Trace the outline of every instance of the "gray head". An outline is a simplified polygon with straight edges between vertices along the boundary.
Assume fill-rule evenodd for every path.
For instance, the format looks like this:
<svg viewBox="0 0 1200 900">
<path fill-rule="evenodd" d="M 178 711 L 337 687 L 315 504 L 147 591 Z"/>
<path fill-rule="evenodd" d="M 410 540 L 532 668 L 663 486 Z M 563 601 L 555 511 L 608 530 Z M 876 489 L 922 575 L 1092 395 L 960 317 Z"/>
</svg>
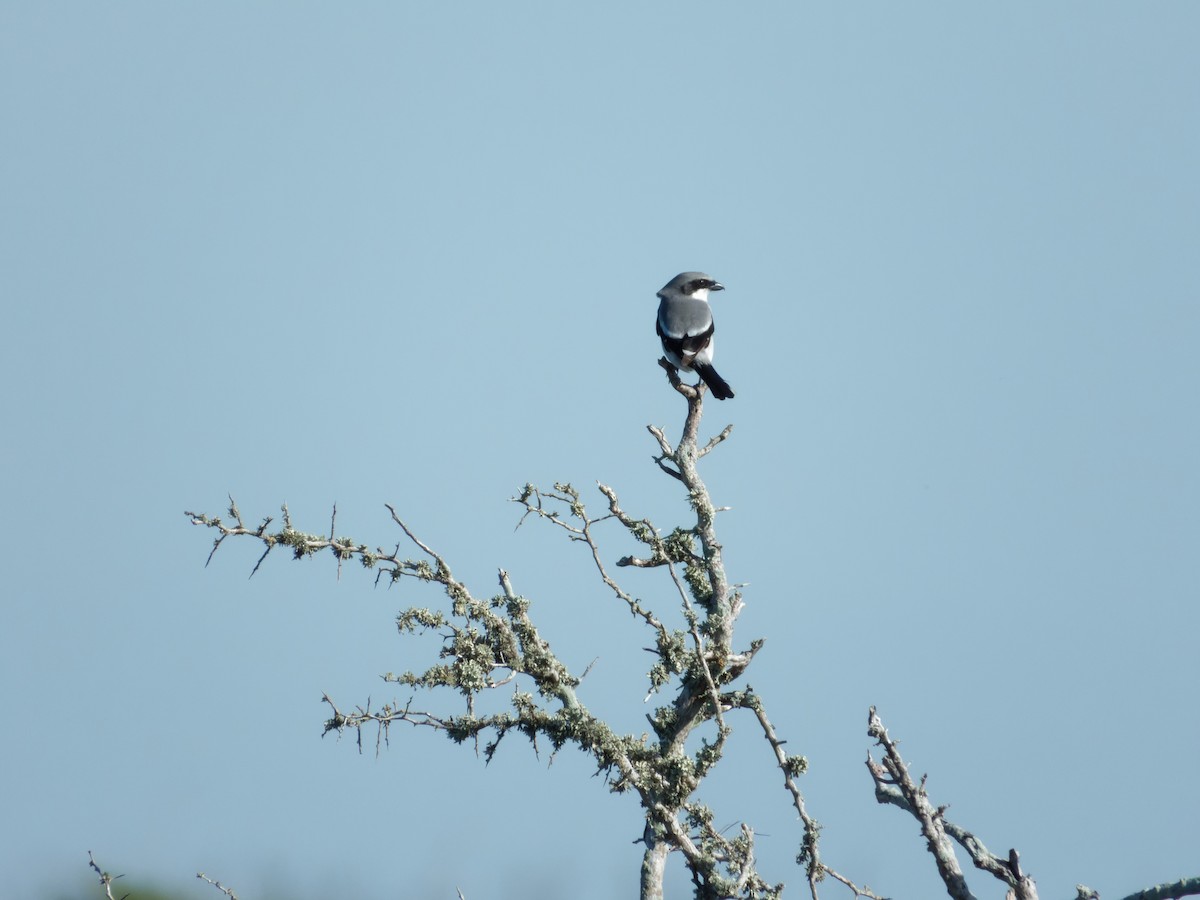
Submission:
<svg viewBox="0 0 1200 900">
<path fill-rule="evenodd" d="M 656 295 L 662 298 L 689 296 L 706 301 L 709 291 L 722 291 L 725 287 L 703 272 L 690 271 L 681 273 L 668 282 Z"/>
</svg>

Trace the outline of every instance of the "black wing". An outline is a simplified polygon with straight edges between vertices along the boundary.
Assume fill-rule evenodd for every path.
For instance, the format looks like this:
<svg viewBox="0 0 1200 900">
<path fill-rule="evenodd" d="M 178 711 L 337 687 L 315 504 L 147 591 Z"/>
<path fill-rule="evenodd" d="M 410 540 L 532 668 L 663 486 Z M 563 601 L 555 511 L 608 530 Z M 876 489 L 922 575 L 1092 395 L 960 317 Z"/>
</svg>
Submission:
<svg viewBox="0 0 1200 900">
<path fill-rule="evenodd" d="M 662 342 L 664 348 L 683 359 L 690 359 L 701 350 L 707 347 L 715 331 L 715 323 L 711 323 L 706 330 L 696 335 L 685 335 L 681 337 L 674 337 L 665 333 L 662 328 L 661 321 L 656 321 L 656 330 Z"/>
</svg>

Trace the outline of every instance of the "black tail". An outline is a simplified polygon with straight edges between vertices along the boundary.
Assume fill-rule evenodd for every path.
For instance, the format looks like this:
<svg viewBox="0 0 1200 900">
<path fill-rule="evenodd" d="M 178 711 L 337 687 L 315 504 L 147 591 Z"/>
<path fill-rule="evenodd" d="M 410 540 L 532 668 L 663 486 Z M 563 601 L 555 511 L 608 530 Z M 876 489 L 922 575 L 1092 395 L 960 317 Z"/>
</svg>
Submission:
<svg viewBox="0 0 1200 900">
<path fill-rule="evenodd" d="M 692 368 L 707 385 L 715 398 L 719 400 L 734 398 L 734 392 L 730 386 L 716 371 L 711 365 L 693 362 Z"/>
</svg>

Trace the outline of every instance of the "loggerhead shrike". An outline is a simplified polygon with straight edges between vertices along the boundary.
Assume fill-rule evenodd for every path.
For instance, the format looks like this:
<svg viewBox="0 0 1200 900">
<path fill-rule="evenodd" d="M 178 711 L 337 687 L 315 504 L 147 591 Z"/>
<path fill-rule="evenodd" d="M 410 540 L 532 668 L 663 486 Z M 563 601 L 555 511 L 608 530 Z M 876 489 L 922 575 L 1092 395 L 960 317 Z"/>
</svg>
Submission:
<svg viewBox="0 0 1200 900">
<path fill-rule="evenodd" d="M 712 366 L 714 343 L 714 324 L 708 300 L 709 292 L 724 290 L 723 286 L 706 274 L 698 272 L 684 272 L 672 279 L 657 294 L 660 300 L 657 318 L 657 330 L 667 360 L 678 369 L 695 371 L 709 388 L 716 399 L 723 400 L 735 396 L 733 391 Z"/>
</svg>

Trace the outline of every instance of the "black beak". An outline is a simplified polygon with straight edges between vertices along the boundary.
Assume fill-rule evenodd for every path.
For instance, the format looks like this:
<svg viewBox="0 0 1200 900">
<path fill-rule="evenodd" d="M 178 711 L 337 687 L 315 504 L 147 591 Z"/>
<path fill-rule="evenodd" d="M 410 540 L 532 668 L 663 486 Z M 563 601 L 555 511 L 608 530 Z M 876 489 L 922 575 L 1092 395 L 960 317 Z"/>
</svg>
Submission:
<svg viewBox="0 0 1200 900">
<path fill-rule="evenodd" d="M 715 281 L 710 284 L 709 289 L 712 291 L 719 291 L 725 289 L 723 285 Z"/>
</svg>

